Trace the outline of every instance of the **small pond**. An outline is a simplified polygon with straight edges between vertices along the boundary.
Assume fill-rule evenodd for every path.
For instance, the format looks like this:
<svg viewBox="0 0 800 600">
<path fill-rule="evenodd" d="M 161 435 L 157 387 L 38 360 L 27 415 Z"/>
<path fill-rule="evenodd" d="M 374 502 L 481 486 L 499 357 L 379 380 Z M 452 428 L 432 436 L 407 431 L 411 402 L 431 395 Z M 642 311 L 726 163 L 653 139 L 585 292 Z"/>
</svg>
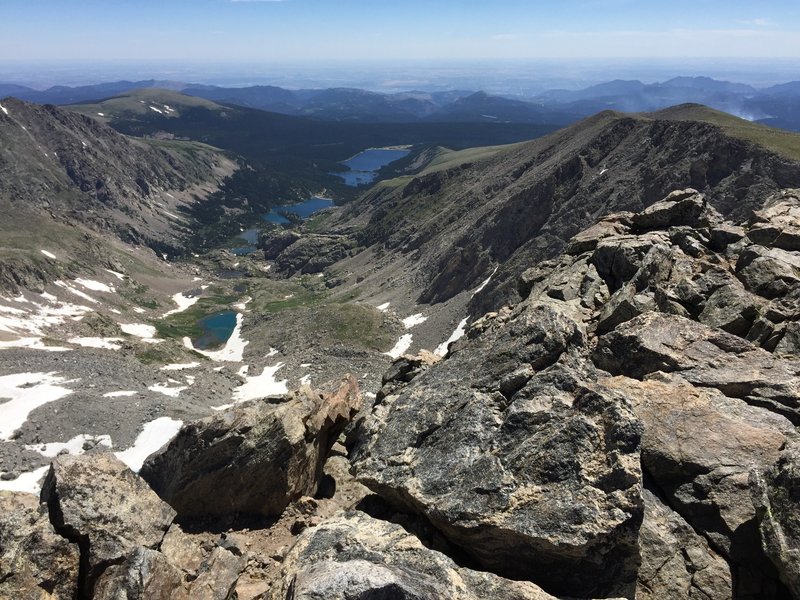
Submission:
<svg viewBox="0 0 800 600">
<path fill-rule="evenodd" d="M 351 168 L 348 172 L 333 173 L 343 179 L 346 185 L 354 187 L 370 183 L 374 180 L 379 170 L 385 166 L 408 155 L 410 151 L 409 149 L 385 148 L 372 148 L 364 151 L 341 163 Z"/>
<path fill-rule="evenodd" d="M 279 214 L 279 212 L 289 212 L 294 213 L 303 219 L 306 219 L 316 212 L 323 209 L 332 207 L 334 205 L 333 200 L 315 196 L 301 203 L 294 204 L 275 207 L 268 213 L 263 216 L 264 220 L 278 224 L 285 224 L 290 222 L 287 219 Z"/>
<path fill-rule="evenodd" d="M 198 327 L 202 330 L 202 334 L 191 342 L 196 349 L 204 350 L 217 347 L 225 344 L 232 334 L 236 326 L 237 320 L 237 313 L 233 311 L 224 311 L 207 316 L 197 322 Z"/>
</svg>

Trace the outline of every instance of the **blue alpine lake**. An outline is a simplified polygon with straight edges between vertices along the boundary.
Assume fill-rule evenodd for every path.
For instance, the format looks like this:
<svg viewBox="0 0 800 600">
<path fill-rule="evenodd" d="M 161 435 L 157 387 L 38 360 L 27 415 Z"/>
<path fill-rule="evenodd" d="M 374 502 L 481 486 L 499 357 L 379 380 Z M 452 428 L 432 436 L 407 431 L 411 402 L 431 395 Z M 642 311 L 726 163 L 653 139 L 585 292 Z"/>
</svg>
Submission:
<svg viewBox="0 0 800 600">
<path fill-rule="evenodd" d="M 410 150 L 406 149 L 372 148 L 363 151 L 347 160 L 342 163 L 350 168 L 350 171 L 335 173 L 338 176 L 343 179 L 346 185 L 354 187 L 370 183 L 374 180 L 379 170 L 385 166 L 408 155 Z"/>
<path fill-rule="evenodd" d="M 294 213 L 303 219 L 307 219 L 315 212 L 333 206 L 333 200 L 315 196 L 301 203 L 274 207 L 269 213 L 264 215 L 264 220 L 278 224 L 285 224 L 290 222 L 287 219 L 279 214 L 279 212 L 287 212 Z"/>
<path fill-rule="evenodd" d="M 225 311 L 210 315 L 199 320 L 197 324 L 202 331 L 201 335 L 192 341 L 193 346 L 198 349 L 204 350 L 220 346 L 226 343 L 232 334 L 236 326 L 237 318 L 237 313 L 233 311 Z"/>
</svg>

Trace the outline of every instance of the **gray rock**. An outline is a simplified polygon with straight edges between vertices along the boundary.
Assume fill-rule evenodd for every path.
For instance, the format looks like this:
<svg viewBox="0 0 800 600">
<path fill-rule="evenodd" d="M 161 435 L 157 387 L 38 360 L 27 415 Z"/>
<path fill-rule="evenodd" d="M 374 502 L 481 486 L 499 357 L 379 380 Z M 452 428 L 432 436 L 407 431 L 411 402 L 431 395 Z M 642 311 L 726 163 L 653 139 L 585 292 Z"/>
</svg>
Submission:
<svg viewBox="0 0 800 600">
<path fill-rule="evenodd" d="M 781 455 L 779 461 L 773 467 L 765 469 L 754 469 L 750 479 L 753 491 L 753 502 L 756 509 L 763 548 L 765 552 L 775 565 L 782 580 L 796 598 L 800 596 L 800 444 L 795 440 Z"/>
<path fill-rule="evenodd" d="M 679 372 L 684 379 L 697 386 L 717 388 L 727 396 L 744 399 L 751 404 L 762 406 L 785 416 L 794 422 L 800 422 L 800 361 L 786 357 L 777 357 L 740 338 L 682 317 L 657 313 L 646 313 L 623 324 L 613 331 L 600 337 L 594 356 L 597 365 L 614 374 L 621 374 L 640 379 L 656 371 Z"/>
<path fill-rule="evenodd" d="M 112 454 L 102 453 L 77 456 L 63 455 L 55 459 L 43 484 L 41 498 L 48 506 L 52 521 L 57 531 L 80 546 L 81 560 L 86 566 L 82 587 L 85 593 L 90 593 L 95 581 L 110 564 L 118 562 L 138 547 L 157 549 L 176 513 L 165 503 L 135 474 Z"/>
<path fill-rule="evenodd" d="M 653 204 L 641 212 L 634 215 L 632 221 L 634 231 L 642 232 L 657 229 L 666 229 L 670 227 L 686 225 L 696 227 L 710 226 L 722 220 L 714 209 L 707 204 L 703 195 L 691 188 L 683 190 L 674 191 L 662 200 Z"/>
<path fill-rule="evenodd" d="M 762 311 L 764 303 L 759 297 L 746 291 L 739 285 L 726 285 L 719 288 L 708 298 L 702 311 L 698 317 L 699 321 L 711 327 L 715 327 L 732 334 L 744 337 L 748 334 L 755 320 Z"/>
<path fill-rule="evenodd" d="M 450 541 L 472 556 L 482 567 L 499 574 L 534 581 L 552 593 L 576 595 L 632 594 L 639 560 L 637 534 L 642 515 L 638 446 L 641 427 L 624 400 L 612 393 L 592 389 L 583 381 L 597 377 L 591 366 L 564 354 L 568 347 L 579 347 L 583 341 L 574 322 L 549 306 L 534 304 L 519 307 L 512 315 L 476 325 L 465 342 L 457 344 L 448 357 L 375 406 L 353 463 L 359 480 L 396 507 L 423 515 Z"/>
<path fill-rule="evenodd" d="M 733 564 L 734 598 L 776 598 L 779 586 L 773 569 L 761 551 L 755 525 L 755 513 L 751 499 L 749 473 L 754 466 L 766 467 L 776 461 L 784 444 L 794 435 L 794 426 L 784 418 L 736 399 L 727 398 L 716 390 L 696 388 L 678 377 L 659 374 L 653 379 L 639 381 L 623 377 L 599 380 L 599 384 L 628 398 L 645 427 L 642 442 L 642 467 L 670 504 L 696 531 L 703 532 L 716 550 Z"/>
<path fill-rule="evenodd" d="M 0 562 L 0 597 L 12 599 L 31 599 L 46 598 L 56 600 L 71 600 L 77 595 L 79 568 L 79 547 L 57 534 L 48 519 L 47 513 L 33 494 L 0 491 Z"/>
<path fill-rule="evenodd" d="M 274 260 L 287 248 L 299 240 L 302 236 L 298 233 L 293 231 L 282 229 L 275 229 L 261 234 L 259 241 L 259 248 L 263 250 L 265 259 L 268 260 Z"/>
<path fill-rule="evenodd" d="M 272 399 L 249 402 L 185 426 L 167 447 L 147 459 L 140 473 L 161 497 L 172 505 L 180 516 L 205 516 L 244 513 L 274 516 L 281 514 L 290 502 L 304 495 L 313 495 L 319 482 L 328 452 L 342 431 L 359 409 L 361 401 L 357 382 L 350 375 L 334 393 L 317 393 L 306 387 L 278 400 Z"/>
<path fill-rule="evenodd" d="M 567 244 L 565 254 L 578 255 L 587 252 L 593 251 L 597 246 L 600 240 L 609 237 L 628 233 L 630 229 L 632 213 L 618 213 L 605 216 L 596 223 L 572 237 Z"/>
<path fill-rule="evenodd" d="M 800 323 L 796 322 L 787 323 L 783 332 L 783 336 L 773 351 L 777 354 L 782 354 L 800 358 Z"/>
<path fill-rule="evenodd" d="M 796 253 L 774 248 L 767 249 L 760 246 L 750 246 L 741 253 L 737 262 L 737 275 L 748 290 L 767 298 L 775 298 L 787 294 L 791 288 L 800 285 L 800 253 Z"/>
<path fill-rule="evenodd" d="M 645 489 L 643 493 L 645 505 L 645 514 L 640 533 L 642 564 L 639 571 L 636 598 L 640 600 L 684 599 L 699 600 L 731 600 L 733 590 L 732 578 L 728 563 L 712 549 L 704 538 L 696 533 L 680 515 L 670 509 L 650 490 Z"/>
<path fill-rule="evenodd" d="M 718 252 L 724 251 L 728 246 L 742 240 L 746 234 L 744 228 L 730 223 L 722 223 L 710 229 L 710 247 L 714 250 Z"/>
<path fill-rule="evenodd" d="M 96 584 L 93 596 L 94 600 L 176 600 L 188 598 L 183 587 L 183 575 L 180 570 L 169 563 L 163 554 L 155 550 L 140 547 L 133 550 L 120 564 L 112 565 L 105 571 Z"/>
<path fill-rule="evenodd" d="M 656 308 L 656 303 L 653 297 L 645 294 L 637 293 L 636 288 L 632 283 L 628 283 L 614 293 L 610 299 L 605 305 L 600 313 L 596 331 L 601 334 L 612 330 L 619 325 L 637 316 Z"/>
<path fill-rule="evenodd" d="M 425 547 L 419 540 L 398 525 L 374 519 L 361 512 L 338 513 L 301 534 L 284 559 L 279 585 L 273 586 L 271 600 L 364 600 L 382 598 L 397 600 L 481 600 L 485 599 L 508 600 L 555 600 L 532 583 L 505 579 L 492 574 L 459 567 L 445 555 Z"/>
</svg>

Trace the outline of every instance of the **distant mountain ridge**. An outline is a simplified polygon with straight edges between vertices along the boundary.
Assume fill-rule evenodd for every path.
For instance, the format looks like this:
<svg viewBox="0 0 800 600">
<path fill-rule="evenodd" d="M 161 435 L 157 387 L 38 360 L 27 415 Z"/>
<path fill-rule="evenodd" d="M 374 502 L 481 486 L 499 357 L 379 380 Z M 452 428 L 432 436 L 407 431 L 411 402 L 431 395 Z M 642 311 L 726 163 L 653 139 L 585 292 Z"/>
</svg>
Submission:
<svg viewBox="0 0 800 600">
<path fill-rule="evenodd" d="M 795 81 L 760 89 L 746 84 L 717 80 L 703 76 L 681 76 L 662 82 L 648 84 L 637 80 L 614 80 L 579 90 L 550 90 L 533 97 L 504 96 L 472 90 L 384 93 L 351 88 L 307 89 L 291 90 L 269 85 L 229 87 L 154 80 L 113 82 L 79 87 L 56 86 L 43 91 L 14 84 L 0 84 L 0 97 L 9 95 L 39 103 L 68 104 L 95 101 L 145 88 L 159 87 L 218 102 L 295 116 L 304 116 L 320 120 L 352 122 L 416 122 L 421 121 L 554 123 L 564 125 L 607 109 L 629 112 L 643 112 L 659 110 L 676 104 L 699 103 L 752 120 L 791 130 L 800 130 L 800 82 Z"/>
</svg>

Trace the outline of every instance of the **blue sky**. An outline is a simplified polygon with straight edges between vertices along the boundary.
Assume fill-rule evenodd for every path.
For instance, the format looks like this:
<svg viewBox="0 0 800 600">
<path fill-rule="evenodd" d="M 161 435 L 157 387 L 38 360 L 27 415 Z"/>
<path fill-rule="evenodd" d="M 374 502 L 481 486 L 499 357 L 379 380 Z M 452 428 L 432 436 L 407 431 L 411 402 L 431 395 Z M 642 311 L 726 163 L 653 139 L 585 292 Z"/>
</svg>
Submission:
<svg viewBox="0 0 800 600">
<path fill-rule="evenodd" d="M 492 59 L 578 57 L 669 58 L 692 57 L 800 57 L 800 2 L 796 0 L 448 0 L 32 0 L 0 0 L 0 60 L 218 60 L 287 61 L 369 59 Z"/>
</svg>

